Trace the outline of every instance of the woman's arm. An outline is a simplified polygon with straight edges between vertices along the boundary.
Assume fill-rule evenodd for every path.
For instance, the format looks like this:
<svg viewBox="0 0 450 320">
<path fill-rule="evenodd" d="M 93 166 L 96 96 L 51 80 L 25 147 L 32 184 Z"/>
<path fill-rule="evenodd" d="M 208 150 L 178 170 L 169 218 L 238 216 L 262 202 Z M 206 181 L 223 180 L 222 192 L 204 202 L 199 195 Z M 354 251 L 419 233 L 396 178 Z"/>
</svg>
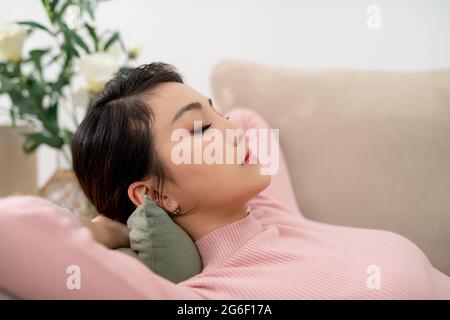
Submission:
<svg viewBox="0 0 450 320">
<path fill-rule="evenodd" d="M 203 297 L 193 289 L 181 285 L 177 285 L 157 275 L 138 260 L 123 253 L 108 249 L 94 241 L 92 233 L 86 228 L 66 209 L 61 208 L 42 198 L 27 196 L 0 198 L 0 256 L 2 261 L 0 265 L 0 287 L 18 298 L 31 299 L 202 299 Z"/>
</svg>

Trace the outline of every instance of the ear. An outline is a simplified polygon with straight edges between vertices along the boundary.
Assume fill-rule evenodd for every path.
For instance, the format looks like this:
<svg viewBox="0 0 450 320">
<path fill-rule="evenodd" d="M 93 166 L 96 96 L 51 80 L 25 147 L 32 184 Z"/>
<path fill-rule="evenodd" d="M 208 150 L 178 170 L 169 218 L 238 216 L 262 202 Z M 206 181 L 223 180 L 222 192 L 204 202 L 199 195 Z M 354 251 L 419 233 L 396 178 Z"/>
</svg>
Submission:
<svg viewBox="0 0 450 320">
<path fill-rule="evenodd" d="M 149 194 L 149 190 L 151 189 L 148 183 L 142 181 L 138 181 L 131 184 L 128 188 L 128 195 L 129 199 L 133 202 L 134 205 L 139 206 L 143 203 L 144 197 L 145 194 Z"/>
<path fill-rule="evenodd" d="M 146 194 L 161 207 L 165 210 L 169 212 L 174 212 L 179 206 L 178 201 L 167 195 L 163 194 L 161 202 L 157 202 L 156 196 L 157 192 L 155 188 L 149 182 L 139 181 L 131 184 L 128 189 L 128 195 L 130 199 L 136 206 L 140 206 L 143 202 Z"/>
</svg>

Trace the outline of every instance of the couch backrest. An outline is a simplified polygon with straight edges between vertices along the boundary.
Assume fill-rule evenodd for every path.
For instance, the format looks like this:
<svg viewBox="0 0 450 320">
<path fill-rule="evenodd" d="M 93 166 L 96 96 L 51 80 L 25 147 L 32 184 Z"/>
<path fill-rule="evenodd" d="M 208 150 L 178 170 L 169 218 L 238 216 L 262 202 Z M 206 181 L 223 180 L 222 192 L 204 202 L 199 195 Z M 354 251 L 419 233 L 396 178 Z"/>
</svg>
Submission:
<svg viewBox="0 0 450 320">
<path fill-rule="evenodd" d="M 293 181 L 299 206 L 305 216 L 314 220 L 332 224 L 388 230 L 396 232 L 410 239 L 424 251 L 434 266 L 450 275 L 450 70 L 411 73 L 389 72 L 371 72 L 348 70 L 292 70 L 270 67 L 242 61 L 226 60 L 218 63 L 211 73 L 211 87 L 216 104 L 223 112 L 235 107 L 244 107 L 256 110 L 275 128 L 280 128 L 280 140 Z"/>
</svg>

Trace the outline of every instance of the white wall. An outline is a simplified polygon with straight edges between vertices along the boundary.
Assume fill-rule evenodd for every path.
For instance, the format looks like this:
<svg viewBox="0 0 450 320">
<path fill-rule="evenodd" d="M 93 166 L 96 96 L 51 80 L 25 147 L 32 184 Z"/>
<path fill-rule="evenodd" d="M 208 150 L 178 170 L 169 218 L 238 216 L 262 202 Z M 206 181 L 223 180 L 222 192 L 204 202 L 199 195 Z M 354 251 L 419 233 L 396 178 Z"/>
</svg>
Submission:
<svg viewBox="0 0 450 320">
<path fill-rule="evenodd" d="M 352 0 L 311 0 L 307 1 L 281 0 L 193 0 L 189 1 L 177 0 L 115 0 L 101 4 L 97 14 L 99 27 L 117 29 L 121 31 L 126 42 L 143 41 L 144 49 L 139 64 L 157 60 L 173 63 L 183 73 L 188 83 L 201 92 L 209 93 L 209 73 L 212 66 L 222 58 L 237 58 L 279 66 L 295 68 L 350 68 L 388 70 L 419 70 L 450 67 L 450 1 L 442 0 L 386 0 L 382 1 Z M 31 0 L 0 1 L 0 21 L 35 19 L 39 21 L 46 21 L 39 1 Z M 48 149 L 42 148 L 39 152 L 39 170 L 38 182 L 41 187 L 51 174 L 55 165 L 54 157 Z M 369 30 L 366 26 L 366 8 L 373 3 L 381 8 L 381 30 Z"/>
</svg>

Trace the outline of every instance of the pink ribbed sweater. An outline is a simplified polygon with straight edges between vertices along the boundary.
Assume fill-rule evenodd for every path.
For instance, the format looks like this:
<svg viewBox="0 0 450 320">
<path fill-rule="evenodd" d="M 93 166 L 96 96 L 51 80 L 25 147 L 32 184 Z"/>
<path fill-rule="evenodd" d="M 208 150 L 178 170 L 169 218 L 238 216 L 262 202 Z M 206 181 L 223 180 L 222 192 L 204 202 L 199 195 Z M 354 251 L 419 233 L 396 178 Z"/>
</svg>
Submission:
<svg viewBox="0 0 450 320">
<path fill-rule="evenodd" d="M 272 179 L 270 186 L 246 204 L 251 210 L 246 218 L 212 231 L 196 242 L 205 267 L 201 273 L 179 284 L 172 283 L 154 273 L 136 259 L 120 252 L 107 249 L 93 240 L 89 230 L 81 226 L 68 210 L 58 207 L 43 199 L 32 197 L 11 197 L 0 200 L 0 287 L 21 298 L 101 299 L 450 299 L 450 278 L 434 268 L 421 250 L 406 238 L 391 232 L 329 225 L 305 219 L 297 207 L 283 156 L 280 152 L 280 170 Z M 267 123 L 256 113 L 241 108 L 231 111 L 230 116 L 244 127 L 268 127 Z M 81 289 L 67 289 L 68 267 L 72 265 L 79 266 Z"/>
</svg>

